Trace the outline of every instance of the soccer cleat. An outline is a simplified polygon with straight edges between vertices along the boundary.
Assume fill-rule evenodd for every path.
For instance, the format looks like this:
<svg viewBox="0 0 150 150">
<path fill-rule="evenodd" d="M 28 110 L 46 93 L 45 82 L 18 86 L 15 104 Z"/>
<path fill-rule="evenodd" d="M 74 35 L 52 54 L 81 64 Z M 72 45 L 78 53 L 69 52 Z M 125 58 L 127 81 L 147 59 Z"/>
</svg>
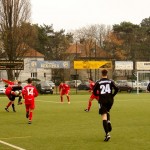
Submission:
<svg viewBox="0 0 150 150">
<path fill-rule="evenodd" d="M 32 124 L 32 121 L 30 120 L 29 119 L 28 124 Z"/>
<path fill-rule="evenodd" d="M 29 116 L 29 112 L 26 112 L 26 118 L 30 117 Z"/>
<path fill-rule="evenodd" d="M 107 121 L 108 125 L 108 131 L 111 132 L 112 130 L 111 122 L 109 120 Z"/>
<path fill-rule="evenodd" d="M 6 106 L 5 110 L 8 112 L 9 112 L 8 108 Z"/>
<path fill-rule="evenodd" d="M 90 112 L 88 111 L 90 110 L 86 109 L 83 111 Z"/>
<path fill-rule="evenodd" d="M 13 108 L 13 112 L 16 112 L 15 108 L 14 110 Z"/>
<path fill-rule="evenodd" d="M 109 140 L 111 136 L 110 137 L 109 132 L 105 137 L 104 141 L 107 141 L 105 142 L 109 141 Z"/>
<path fill-rule="evenodd" d="M 70 104 L 70 102 L 67 103 Z"/>
</svg>

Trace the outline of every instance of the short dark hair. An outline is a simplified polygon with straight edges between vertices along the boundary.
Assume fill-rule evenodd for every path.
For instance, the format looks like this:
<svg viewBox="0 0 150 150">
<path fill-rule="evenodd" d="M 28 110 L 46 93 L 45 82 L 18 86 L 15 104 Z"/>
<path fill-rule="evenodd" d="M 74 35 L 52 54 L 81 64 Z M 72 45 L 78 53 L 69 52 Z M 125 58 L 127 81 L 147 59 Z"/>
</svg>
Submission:
<svg viewBox="0 0 150 150">
<path fill-rule="evenodd" d="M 104 69 L 101 71 L 102 75 L 103 76 L 107 76 L 108 71 L 105 69 Z"/>
<path fill-rule="evenodd" d="M 89 80 L 93 81 L 92 77 L 90 77 Z"/>
<path fill-rule="evenodd" d="M 18 84 L 21 84 L 21 81 L 18 81 Z"/>
<path fill-rule="evenodd" d="M 32 83 L 32 79 L 30 78 L 29 77 L 27 81 L 29 84 Z"/>
</svg>

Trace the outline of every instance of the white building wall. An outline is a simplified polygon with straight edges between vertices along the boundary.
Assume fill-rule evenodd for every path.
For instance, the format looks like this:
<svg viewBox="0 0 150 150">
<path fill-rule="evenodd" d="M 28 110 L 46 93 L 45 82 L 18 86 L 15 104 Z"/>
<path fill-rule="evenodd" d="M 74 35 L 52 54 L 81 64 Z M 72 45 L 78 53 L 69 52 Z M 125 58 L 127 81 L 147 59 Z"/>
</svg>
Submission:
<svg viewBox="0 0 150 150">
<path fill-rule="evenodd" d="M 22 82 L 28 79 L 29 78 L 31 78 L 31 73 L 37 73 L 37 79 L 38 79 L 42 81 L 47 80 L 51 80 L 52 76 L 52 69 L 37 68 L 36 66 L 31 66 L 31 61 L 42 61 L 45 59 L 43 58 L 25 58 L 24 61 L 24 70 L 19 71 L 21 70 L 17 71 L 20 72 L 19 75 L 18 80 L 22 81 Z M 0 73 L 0 78 L 8 79 L 6 78 L 8 78 L 7 75 L 6 70 L 1 70 Z M 44 77 L 44 72 L 46 75 L 46 77 Z"/>
</svg>

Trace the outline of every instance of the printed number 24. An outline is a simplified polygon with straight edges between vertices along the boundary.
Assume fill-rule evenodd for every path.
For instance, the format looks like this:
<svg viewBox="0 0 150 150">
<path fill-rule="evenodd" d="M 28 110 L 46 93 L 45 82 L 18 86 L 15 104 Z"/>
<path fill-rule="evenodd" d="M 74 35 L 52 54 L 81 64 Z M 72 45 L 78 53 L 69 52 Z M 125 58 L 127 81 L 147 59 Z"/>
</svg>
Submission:
<svg viewBox="0 0 150 150">
<path fill-rule="evenodd" d="M 101 93 L 101 94 L 110 93 L 111 93 L 110 84 L 105 84 L 107 85 L 100 85 Z"/>
</svg>

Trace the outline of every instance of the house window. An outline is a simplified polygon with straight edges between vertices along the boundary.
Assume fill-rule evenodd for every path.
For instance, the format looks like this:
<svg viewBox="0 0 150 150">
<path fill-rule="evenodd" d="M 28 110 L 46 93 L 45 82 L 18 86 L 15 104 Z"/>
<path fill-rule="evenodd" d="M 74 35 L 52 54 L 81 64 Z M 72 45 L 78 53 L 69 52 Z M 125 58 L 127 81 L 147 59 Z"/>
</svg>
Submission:
<svg viewBox="0 0 150 150">
<path fill-rule="evenodd" d="M 31 72 L 31 78 L 37 78 L 37 72 L 33 72 L 32 74 Z"/>
<path fill-rule="evenodd" d="M 46 73 L 44 73 L 44 77 L 46 77 Z"/>
</svg>

